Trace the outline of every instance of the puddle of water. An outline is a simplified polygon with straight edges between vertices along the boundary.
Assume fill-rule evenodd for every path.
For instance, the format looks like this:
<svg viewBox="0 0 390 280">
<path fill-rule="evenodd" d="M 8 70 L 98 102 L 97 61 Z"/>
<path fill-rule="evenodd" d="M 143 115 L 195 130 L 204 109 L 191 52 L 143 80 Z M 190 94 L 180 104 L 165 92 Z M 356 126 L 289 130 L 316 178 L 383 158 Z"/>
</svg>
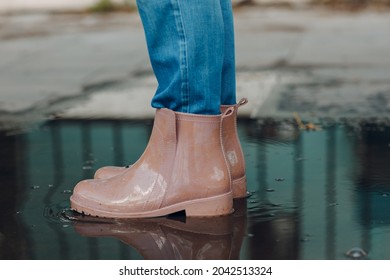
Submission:
<svg viewBox="0 0 390 280">
<path fill-rule="evenodd" d="M 375 259 L 390 259 L 390 250 L 387 250 L 390 237 L 390 175 L 389 171 L 390 153 L 390 127 L 368 124 L 350 126 L 346 124 L 325 125 L 318 131 L 299 130 L 287 122 L 249 121 L 239 121 L 239 132 L 246 158 L 249 198 L 235 202 L 235 214 L 228 217 L 209 219 L 192 219 L 179 217 L 139 220 L 105 220 L 78 215 L 69 209 L 69 198 L 76 183 L 83 179 L 93 177 L 95 169 L 105 165 L 124 165 L 134 162 L 144 150 L 152 128 L 152 122 L 110 121 L 95 120 L 85 121 L 56 120 L 44 124 L 32 131 L 19 134 L 0 132 L 0 142 L 2 146 L 0 153 L 0 259 L 348 259 L 352 258 Z"/>
</svg>

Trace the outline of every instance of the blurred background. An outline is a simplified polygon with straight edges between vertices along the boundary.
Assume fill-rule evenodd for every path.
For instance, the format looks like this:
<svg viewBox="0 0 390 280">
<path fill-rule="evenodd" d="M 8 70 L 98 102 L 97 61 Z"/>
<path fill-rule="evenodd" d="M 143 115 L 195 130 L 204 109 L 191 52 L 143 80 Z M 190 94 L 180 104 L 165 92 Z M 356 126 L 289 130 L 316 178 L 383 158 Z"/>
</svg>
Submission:
<svg viewBox="0 0 390 280">
<path fill-rule="evenodd" d="M 237 98 L 247 97 L 250 102 L 239 110 L 239 134 L 246 157 L 249 198 L 235 202 L 235 213 L 231 217 L 197 221 L 168 218 L 123 222 L 102 220 L 79 216 L 69 210 L 69 198 L 76 182 L 92 177 L 96 169 L 105 165 L 127 165 L 135 161 L 143 151 L 150 135 L 154 113 L 149 103 L 157 85 L 148 58 L 143 30 L 134 0 L 0 0 L 0 259 L 227 259 L 390 259 L 390 112 L 390 0 L 280 0 L 233 0 L 236 32 Z"/>
</svg>

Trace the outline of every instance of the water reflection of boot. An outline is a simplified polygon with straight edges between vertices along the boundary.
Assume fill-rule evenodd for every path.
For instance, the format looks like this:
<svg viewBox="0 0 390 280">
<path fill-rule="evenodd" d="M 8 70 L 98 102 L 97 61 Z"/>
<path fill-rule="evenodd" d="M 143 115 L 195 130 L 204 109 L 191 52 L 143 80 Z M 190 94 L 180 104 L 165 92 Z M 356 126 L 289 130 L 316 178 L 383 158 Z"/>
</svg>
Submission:
<svg viewBox="0 0 390 280">
<path fill-rule="evenodd" d="M 247 199 L 238 199 L 234 201 L 233 206 L 235 210 L 233 216 L 233 238 L 232 243 L 231 254 L 230 259 L 235 260 L 240 259 L 240 255 L 242 243 L 247 230 Z"/>
<path fill-rule="evenodd" d="M 246 228 L 246 211 L 243 210 L 243 202 L 236 210 L 236 215 L 211 218 L 187 218 L 182 221 L 169 218 L 123 220 L 119 223 L 107 223 L 107 220 L 98 219 L 86 216 L 74 224 L 75 230 L 81 235 L 87 237 L 109 237 L 116 238 L 135 249 L 146 259 L 159 259 L 163 260 L 176 259 L 192 259 L 197 260 L 206 259 L 238 259 L 239 257 L 243 238 Z"/>
<path fill-rule="evenodd" d="M 166 218 L 127 220 L 122 223 L 76 223 L 74 226 L 76 231 L 83 236 L 92 237 L 114 237 L 131 246 L 135 249 L 146 259 L 229 259 L 232 237 L 232 219 L 229 215 L 225 217 L 211 218 L 204 219 L 200 218 L 187 218 L 185 222 L 181 222 L 177 220 L 173 220 Z"/>
</svg>

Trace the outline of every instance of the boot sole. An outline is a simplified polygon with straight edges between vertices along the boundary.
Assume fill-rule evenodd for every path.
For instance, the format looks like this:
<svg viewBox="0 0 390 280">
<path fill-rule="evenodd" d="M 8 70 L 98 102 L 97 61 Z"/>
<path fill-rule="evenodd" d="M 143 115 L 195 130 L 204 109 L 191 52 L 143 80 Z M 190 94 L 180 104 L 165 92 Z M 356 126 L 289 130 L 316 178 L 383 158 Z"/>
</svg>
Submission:
<svg viewBox="0 0 390 280">
<path fill-rule="evenodd" d="M 233 213 L 233 199 L 232 192 L 230 192 L 225 194 L 201 199 L 197 199 L 183 202 L 163 207 L 155 210 L 139 212 L 138 213 L 122 211 L 111 211 L 100 209 L 98 204 L 96 208 L 92 205 L 87 205 L 73 195 L 70 198 L 71 204 L 71 208 L 77 212 L 87 215 L 108 218 L 147 218 L 165 216 L 181 211 L 185 211 L 187 217 L 211 217 L 228 215 Z"/>
</svg>

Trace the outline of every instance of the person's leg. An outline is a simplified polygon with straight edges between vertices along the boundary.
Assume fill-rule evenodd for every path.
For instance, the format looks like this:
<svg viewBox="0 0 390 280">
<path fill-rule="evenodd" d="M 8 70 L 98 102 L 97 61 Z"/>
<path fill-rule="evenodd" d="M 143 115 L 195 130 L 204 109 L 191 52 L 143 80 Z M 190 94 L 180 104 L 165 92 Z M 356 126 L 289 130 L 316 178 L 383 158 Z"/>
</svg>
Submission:
<svg viewBox="0 0 390 280">
<path fill-rule="evenodd" d="M 235 56 L 233 14 L 231 0 L 218 0 L 222 11 L 224 35 L 222 64 L 205 66 L 213 61 L 202 58 L 203 63 L 201 68 L 197 69 L 196 60 L 192 61 L 192 66 L 188 68 L 197 73 L 205 71 L 209 68 L 213 68 L 214 73 L 208 81 L 208 83 L 198 83 L 195 78 L 191 83 L 195 83 L 192 87 L 198 87 L 198 91 L 201 92 L 202 87 L 209 89 L 213 87 L 217 88 L 219 82 L 221 93 L 220 98 L 221 106 L 217 109 L 225 112 L 230 106 L 234 106 L 236 110 L 230 117 L 226 118 L 222 127 L 222 133 L 225 152 L 229 164 L 232 181 L 233 191 L 234 198 L 246 197 L 246 191 L 245 162 L 237 131 L 237 112 L 239 107 L 247 103 L 247 99 L 243 99 L 236 105 Z M 180 48 L 175 46 L 179 46 L 179 31 L 174 32 L 169 38 L 164 34 L 170 32 L 166 25 L 161 34 L 166 37 L 160 39 L 159 34 L 152 33 L 157 32 L 158 26 L 166 21 L 173 20 L 173 16 L 158 20 L 159 13 L 154 20 L 152 16 L 148 16 L 148 11 L 152 10 L 151 14 L 155 13 L 154 7 L 149 2 L 155 3 L 153 1 L 145 2 L 138 0 L 141 16 L 143 19 L 148 40 L 148 44 L 152 63 L 156 73 L 157 78 L 162 81 L 159 86 L 155 99 L 159 100 L 164 96 L 171 96 L 175 91 L 181 92 L 181 85 L 182 81 L 181 74 L 179 66 L 180 55 L 172 50 L 175 49 L 177 53 Z M 95 174 L 95 178 L 108 178 L 113 177 L 126 171 L 131 166 L 123 167 L 106 166 L 99 169 Z M 167 53 L 162 50 L 158 51 L 157 46 L 170 51 L 171 60 L 175 62 L 175 67 L 169 68 L 170 72 L 165 70 L 169 66 L 158 62 L 165 59 L 162 57 L 158 57 L 158 53 Z M 213 28 L 204 27 L 204 31 L 197 34 L 193 34 L 189 37 L 199 37 L 199 36 L 211 38 L 214 33 L 207 35 L 209 29 L 213 30 Z M 219 48 L 210 50 L 208 45 L 199 44 L 202 46 L 199 52 L 205 49 L 218 52 L 208 56 L 215 57 L 219 61 L 220 57 Z M 173 95 L 173 99 L 166 100 L 168 103 L 175 104 L 180 108 L 180 103 L 174 103 L 178 96 Z M 197 55 L 196 46 L 196 42 L 191 44 L 191 53 Z M 178 73 L 171 78 L 171 83 L 164 83 L 165 79 L 169 80 L 171 77 L 164 77 L 170 73 Z M 182 0 L 179 2 L 175 0 L 174 3 L 180 3 L 185 2 L 187 11 L 189 0 Z M 172 7 L 169 1 L 162 1 L 166 8 Z M 219 41 L 221 33 L 218 29 L 213 31 L 219 34 L 217 37 Z M 153 40 L 162 40 L 163 45 L 159 45 Z M 215 1 L 208 1 L 207 3 L 213 2 L 213 6 L 217 12 L 219 8 L 214 6 Z M 189 19 L 189 13 L 184 13 L 186 16 L 181 19 Z M 216 105 L 217 101 L 207 101 L 212 105 Z M 212 111 L 215 112 L 217 106 L 212 106 Z M 160 2 L 160 8 L 163 12 L 163 6 Z M 212 100 L 215 100 L 216 94 L 213 94 Z M 193 25 L 190 30 L 197 29 Z M 193 3 L 199 3 L 203 1 L 196 1 Z M 220 74 L 223 79 L 218 79 Z M 203 100 L 208 97 L 203 95 Z M 198 108 L 205 107 L 197 105 Z M 210 12 L 210 6 L 207 11 Z M 209 13 L 203 13 L 204 16 Z M 201 6 L 196 9 L 200 10 Z M 158 107 L 165 103 L 161 103 Z"/>
<path fill-rule="evenodd" d="M 220 0 L 220 3 L 223 17 L 224 27 L 224 53 L 222 71 L 221 99 L 221 105 L 231 105 L 236 104 L 236 82 L 235 59 L 235 54 L 234 31 L 234 24 L 233 17 L 232 4 L 231 0 Z"/>
<path fill-rule="evenodd" d="M 233 195 L 231 184 L 232 180 L 221 137 L 223 122 L 234 114 L 235 106 L 230 106 L 222 115 L 220 111 L 224 41 L 224 28 L 220 0 L 137 0 L 145 30 L 151 63 L 159 84 L 151 105 L 156 108 L 156 113 L 153 128 L 149 142 L 143 154 L 130 168 L 118 175 L 107 179 L 85 180 L 77 184 L 70 199 L 72 210 L 90 215 L 115 218 L 137 218 L 162 216 L 183 211 L 189 216 L 216 216 L 232 214 Z"/>
<path fill-rule="evenodd" d="M 220 0 L 137 0 L 137 4 L 144 27 L 151 63 L 158 82 L 158 88 L 152 100 L 152 108 L 166 108 L 179 112 L 199 114 L 220 114 L 222 75 L 221 70 L 223 65 L 225 41 L 225 32 Z"/>
</svg>

